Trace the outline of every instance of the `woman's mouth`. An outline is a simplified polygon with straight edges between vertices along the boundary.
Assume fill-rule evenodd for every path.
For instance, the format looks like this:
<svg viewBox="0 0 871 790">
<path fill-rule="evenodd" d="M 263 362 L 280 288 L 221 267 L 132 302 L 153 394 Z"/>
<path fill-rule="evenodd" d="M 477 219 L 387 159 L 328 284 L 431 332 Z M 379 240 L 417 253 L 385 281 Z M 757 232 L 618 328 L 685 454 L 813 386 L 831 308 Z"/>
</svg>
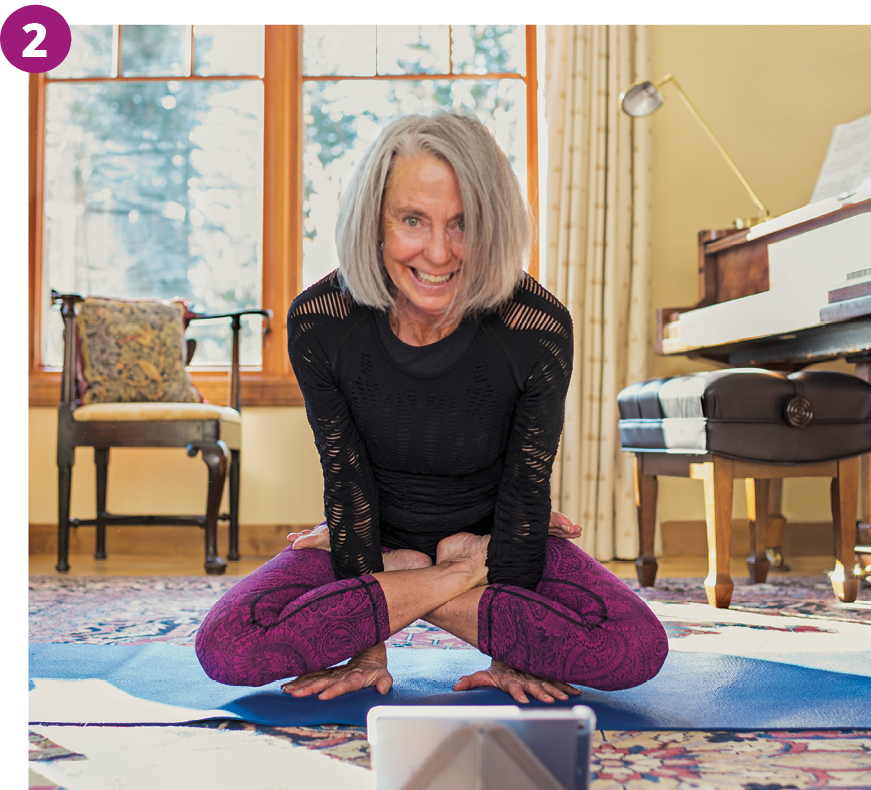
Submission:
<svg viewBox="0 0 871 790">
<path fill-rule="evenodd" d="M 441 285 L 449 281 L 454 275 L 456 271 L 451 272 L 443 275 L 432 275 L 421 271 L 415 268 L 411 268 L 415 277 L 423 283 L 429 285 Z"/>
</svg>

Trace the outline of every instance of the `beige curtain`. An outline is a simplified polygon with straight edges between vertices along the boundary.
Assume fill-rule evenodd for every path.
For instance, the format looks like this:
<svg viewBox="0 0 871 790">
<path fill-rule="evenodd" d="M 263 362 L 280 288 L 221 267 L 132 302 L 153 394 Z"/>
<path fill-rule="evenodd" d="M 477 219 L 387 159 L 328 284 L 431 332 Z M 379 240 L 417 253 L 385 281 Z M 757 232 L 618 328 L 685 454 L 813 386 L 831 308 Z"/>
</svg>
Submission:
<svg viewBox="0 0 871 790">
<path fill-rule="evenodd" d="M 547 26 L 545 104 L 548 149 L 545 269 L 543 283 L 567 306 L 573 318 L 575 337 L 574 372 L 566 406 L 565 428 L 553 476 L 553 505 L 582 525 L 581 548 L 599 560 L 635 558 L 638 550 L 631 454 L 620 452 L 616 395 L 624 386 L 647 377 L 650 354 L 650 120 L 634 120 L 620 111 L 618 97 L 632 82 L 650 77 L 646 28 L 635 26 Z"/>
</svg>

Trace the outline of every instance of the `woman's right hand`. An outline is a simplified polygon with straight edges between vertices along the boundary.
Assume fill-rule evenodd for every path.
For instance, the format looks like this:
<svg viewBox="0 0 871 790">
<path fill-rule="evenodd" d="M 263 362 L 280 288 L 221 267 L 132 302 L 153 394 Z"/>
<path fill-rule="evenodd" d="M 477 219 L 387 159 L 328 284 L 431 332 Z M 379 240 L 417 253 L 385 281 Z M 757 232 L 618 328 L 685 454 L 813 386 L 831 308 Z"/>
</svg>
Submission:
<svg viewBox="0 0 871 790">
<path fill-rule="evenodd" d="M 281 690 L 295 697 L 302 697 L 317 695 L 319 700 L 329 700 L 355 690 L 374 686 L 380 694 L 385 694 L 392 688 L 393 679 L 387 668 L 386 643 L 380 643 L 354 657 L 344 665 L 302 675 L 283 685 Z"/>
</svg>

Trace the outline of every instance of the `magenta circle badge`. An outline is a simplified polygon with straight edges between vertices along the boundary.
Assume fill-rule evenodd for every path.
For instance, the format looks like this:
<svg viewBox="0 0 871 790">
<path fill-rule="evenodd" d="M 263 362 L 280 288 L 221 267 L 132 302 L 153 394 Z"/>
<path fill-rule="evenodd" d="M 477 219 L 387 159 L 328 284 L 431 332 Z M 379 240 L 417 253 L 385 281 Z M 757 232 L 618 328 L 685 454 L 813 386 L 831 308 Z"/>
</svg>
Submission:
<svg viewBox="0 0 871 790">
<path fill-rule="evenodd" d="M 28 5 L 14 11 L 7 17 L 0 30 L 0 47 L 7 60 L 19 70 L 30 73 L 41 73 L 49 71 L 61 64 L 69 52 L 71 45 L 71 30 L 63 16 L 52 8 L 42 5 Z"/>
</svg>

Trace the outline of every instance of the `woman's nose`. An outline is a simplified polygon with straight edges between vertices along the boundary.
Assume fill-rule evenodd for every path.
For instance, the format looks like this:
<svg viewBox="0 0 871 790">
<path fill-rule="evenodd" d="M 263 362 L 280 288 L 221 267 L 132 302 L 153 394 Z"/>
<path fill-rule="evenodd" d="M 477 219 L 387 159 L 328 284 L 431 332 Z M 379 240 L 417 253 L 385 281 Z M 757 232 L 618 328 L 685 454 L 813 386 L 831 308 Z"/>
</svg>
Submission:
<svg viewBox="0 0 871 790">
<path fill-rule="evenodd" d="M 434 229 L 429 238 L 426 251 L 427 258 L 433 263 L 438 264 L 446 264 L 453 258 L 453 245 L 447 228 Z"/>
</svg>

